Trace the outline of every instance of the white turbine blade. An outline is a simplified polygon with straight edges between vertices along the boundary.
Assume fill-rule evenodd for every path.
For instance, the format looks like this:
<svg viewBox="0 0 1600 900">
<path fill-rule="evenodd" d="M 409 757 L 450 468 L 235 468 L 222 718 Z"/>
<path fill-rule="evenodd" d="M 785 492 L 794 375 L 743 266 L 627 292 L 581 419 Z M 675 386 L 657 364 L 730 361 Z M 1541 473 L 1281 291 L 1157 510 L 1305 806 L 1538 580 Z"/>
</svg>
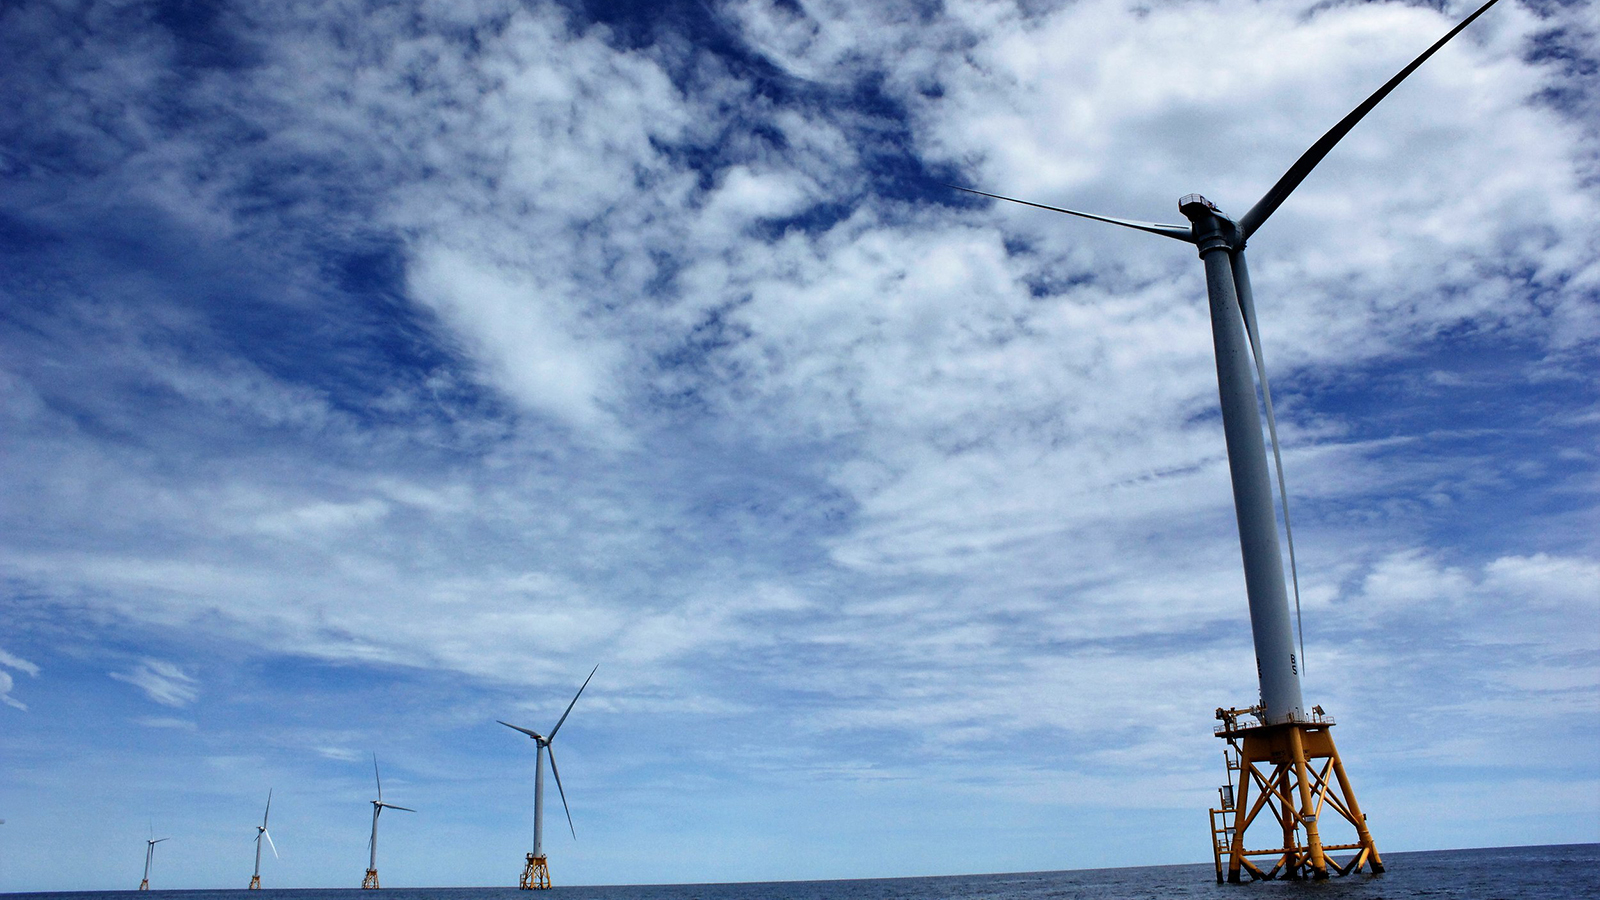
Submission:
<svg viewBox="0 0 1600 900">
<path fill-rule="evenodd" d="M 1345 135 L 1399 84 L 1445 44 L 1499 0 L 1488 0 L 1393 77 L 1314 143 L 1238 222 L 1241 237 L 1247 240 L 1276 210 Z"/>
<path fill-rule="evenodd" d="M 382 798 L 381 785 L 381 777 L 379 774 L 377 759 L 376 759 L 375 751 L 373 755 L 375 778 L 377 785 L 378 800 L 381 803 Z"/>
<path fill-rule="evenodd" d="M 499 723 L 515 730 L 523 733 L 536 740 L 541 740 L 544 738 L 536 732 L 501 720 L 495 720 Z"/>
<path fill-rule="evenodd" d="M 264 829 L 261 834 L 266 840 L 273 852 L 275 858 L 281 858 L 273 842 L 269 832 Z"/>
<path fill-rule="evenodd" d="M 562 786 L 553 752 L 553 746 L 547 746 L 550 756 L 551 768 L 558 788 L 569 823 L 569 828 L 575 840 L 575 830 Z"/>
<path fill-rule="evenodd" d="M 560 719 L 552 730 L 547 740 L 547 742 L 553 739 L 561 726 L 564 722 L 583 691 L 598 669 L 598 663 L 586 679 Z"/>
<path fill-rule="evenodd" d="M 386 803 L 378 804 L 383 808 L 395 809 L 395 810 L 415 812 L 416 810 Z"/>
<path fill-rule="evenodd" d="M 1295 605 L 1296 627 L 1300 648 L 1298 672 L 1303 676 L 1306 667 L 1297 566 L 1286 485 L 1269 383 L 1260 342 L 1251 289 L 1243 249 L 1233 253 L 1234 261 L 1236 293 L 1255 362 L 1258 378 L 1261 384 L 1284 519 L 1286 541 L 1288 548 Z"/>
<path fill-rule="evenodd" d="M 950 184 L 944 186 L 968 193 L 1093 220 L 1135 229 L 1191 243 L 1194 241 L 1191 227 L 1147 222 L 1106 216 L 1075 210 L 1050 206 Z"/>
<path fill-rule="evenodd" d="M 265 828 L 270 812 L 270 807 L 272 796 L 272 789 L 269 787 L 269 795 L 264 813 L 262 826 Z"/>
<path fill-rule="evenodd" d="M 163 838 L 161 839 L 155 839 L 150 841 L 151 844 L 154 844 L 170 840 L 170 838 Z"/>
</svg>

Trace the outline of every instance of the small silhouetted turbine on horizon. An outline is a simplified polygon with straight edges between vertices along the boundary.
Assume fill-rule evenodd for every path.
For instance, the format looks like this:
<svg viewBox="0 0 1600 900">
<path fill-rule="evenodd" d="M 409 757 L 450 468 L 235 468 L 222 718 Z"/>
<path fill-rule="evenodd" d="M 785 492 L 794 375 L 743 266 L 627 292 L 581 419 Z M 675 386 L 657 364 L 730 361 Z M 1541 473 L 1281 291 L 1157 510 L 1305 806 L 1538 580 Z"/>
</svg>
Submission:
<svg viewBox="0 0 1600 900">
<path fill-rule="evenodd" d="M 149 876 L 153 858 L 153 852 L 156 844 L 169 840 L 168 838 L 156 839 L 152 838 L 147 840 L 147 851 L 143 875 L 138 891 L 149 891 Z"/>
<path fill-rule="evenodd" d="M 404 811 L 415 812 L 415 810 L 390 804 L 384 803 L 382 799 L 381 782 L 375 752 L 373 756 L 375 780 L 377 785 L 377 799 L 370 801 L 373 807 L 371 836 L 369 840 L 369 866 L 363 881 L 362 888 L 375 889 L 380 888 L 376 867 L 376 844 L 378 820 L 381 811 L 386 808 Z"/>
<path fill-rule="evenodd" d="M 260 879 L 259 875 L 261 859 L 261 846 L 264 838 L 276 858 L 280 858 L 267 827 L 273 789 L 269 789 L 269 793 L 261 825 L 257 826 L 257 834 L 255 838 L 255 868 L 248 889 L 260 889 Z"/>
<path fill-rule="evenodd" d="M 551 767 L 569 824 L 569 828 L 575 839 L 575 830 L 554 757 L 552 742 L 597 669 L 598 665 L 593 669 L 548 736 L 501 720 L 496 720 L 501 724 L 527 735 L 536 742 L 536 761 L 534 811 L 534 851 L 527 856 L 526 864 L 519 887 L 526 888 L 548 888 L 550 883 L 546 858 L 542 847 L 543 775 L 543 761 L 545 753 L 549 753 Z"/>
<path fill-rule="evenodd" d="M 1289 877 L 1298 877 L 1303 866 L 1319 879 L 1328 876 L 1316 822 L 1328 780 L 1312 781 L 1306 771 L 1306 759 L 1327 758 L 1346 797 L 1346 817 L 1358 831 L 1360 852 L 1345 872 L 1368 860 L 1377 873 L 1384 869 L 1325 728 L 1333 723 L 1317 710 L 1307 718 L 1302 700 L 1303 639 L 1297 656 L 1275 518 L 1272 478 L 1268 467 L 1254 380 L 1259 380 L 1275 465 L 1297 610 L 1300 600 L 1280 451 L 1244 252 L 1246 243 L 1347 133 L 1400 83 L 1498 0 L 1488 0 L 1322 135 L 1241 218 L 1233 220 L 1200 194 L 1185 195 L 1178 204 L 1189 225 L 1151 223 L 1061 208 L 952 185 L 965 192 L 1143 231 L 1195 245 L 1204 263 L 1224 431 L 1238 527 L 1260 691 L 1258 706 L 1243 710 L 1217 710 L 1225 725 L 1216 732 L 1243 753 L 1238 800 L 1225 799 L 1222 806 L 1231 814 L 1237 802 L 1238 823 L 1231 830 L 1230 880 L 1237 881 L 1242 866 L 1258 877 L 1273 877 L 1244 861 L 1244 830 L 1271 793 L 1246 814 L 1245 796 L 1251 783 L 1247 770 L 1257 762 L 1297 760 L 1284 778 L 1300 782 L 1300 809 L 1281 811 L 1286 835 L 1303 828 L 1308 838 L 1303 858 L 1287 852 L 1281 865 Z M 1285 806 L 1291 806 L 1289 781 L 1262 781 L 1278 785 Z M 1261 725 L 1238 727 L 1240 713 L 1254 715 Z"/>
</svg>

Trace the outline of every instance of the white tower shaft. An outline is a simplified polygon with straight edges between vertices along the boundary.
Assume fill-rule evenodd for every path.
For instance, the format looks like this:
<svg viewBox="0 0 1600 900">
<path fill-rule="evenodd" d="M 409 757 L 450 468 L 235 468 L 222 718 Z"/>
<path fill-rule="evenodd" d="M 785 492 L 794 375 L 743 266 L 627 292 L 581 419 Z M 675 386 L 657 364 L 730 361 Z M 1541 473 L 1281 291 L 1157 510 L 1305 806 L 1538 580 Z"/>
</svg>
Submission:
<svg viewBox="0 0 1600 900">
<path fill-rule="evenodd" d="M 1260 688 L 1263 720 L 1270 723 L 1304 720 L 1303 701 L 1275 514 L 1275 508 L 1252 371 L 1252 359 L 1239 304 L 1237 275 L 1230 246 L 1220 240 L 1208 241 L 1204 228 L 1218 224 L 1212 216 L 1197 216 L 1196 230 L 1205 267 L 1220 398 Z"/>
<path fill-rule="evenodd" d="M 369 869 L 376 871 L 376 847 L 378 818 L 382 807 L 374 803 L 373 808 L 372 830 L 370 844 Z"/>
<path fill-rule="evenodd" d="M 543 857 L 542 843 L 543 825 L 543 765 L 546 746 L 545 741 L 536 741 L 537 748 L 536 755 L 536 768 L 534 810 L 534 819 L 535 831 L 533 856 L 538 857 Z"/>
</svg>

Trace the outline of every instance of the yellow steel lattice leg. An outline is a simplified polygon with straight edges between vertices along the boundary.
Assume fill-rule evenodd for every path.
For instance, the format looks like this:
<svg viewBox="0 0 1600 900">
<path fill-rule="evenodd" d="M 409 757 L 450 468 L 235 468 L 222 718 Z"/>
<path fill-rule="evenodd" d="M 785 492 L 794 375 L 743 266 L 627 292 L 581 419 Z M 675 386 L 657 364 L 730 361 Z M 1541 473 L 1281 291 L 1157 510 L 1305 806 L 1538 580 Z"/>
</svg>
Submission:
<svg viewBox="0 0 1600 900">
<path fill-rule="evenodd" d="M 1370 865 L 1370 870 L 1375 874 L 1383 873 L 1385 869 L 1367 826 L 1366 817 L 1361 811 L 1342 763 L 1335 752 L 1331 758 L 1332 768 L 1344 800 L 1344 806 L 1348 810 L 1347 817 L 1354 823 L 1362 849 L 1360 854 L 1353 861 L 1352 870 L 1358 870 L 1363 857 Z"/>
<path fill-rule="evenodd" d="M 379 889 L 380 886 L 376 869 L 367 869 L 362 884 L 362 889 Z"/>
<path fill-rule="evenodd" d="M 1311 785 L 1302 733 L 1300 728 L 1290 728 L 1286 730 L 1289 741 L 1300 804 L 1299 814 L 1295 817 L 1306 834 L 1306 849 L 1314 880 L 1324 880 L 1328 878 L 1327 865 L 1317 824 L 1318 818 L 1312 800 Z"/>
</svg>

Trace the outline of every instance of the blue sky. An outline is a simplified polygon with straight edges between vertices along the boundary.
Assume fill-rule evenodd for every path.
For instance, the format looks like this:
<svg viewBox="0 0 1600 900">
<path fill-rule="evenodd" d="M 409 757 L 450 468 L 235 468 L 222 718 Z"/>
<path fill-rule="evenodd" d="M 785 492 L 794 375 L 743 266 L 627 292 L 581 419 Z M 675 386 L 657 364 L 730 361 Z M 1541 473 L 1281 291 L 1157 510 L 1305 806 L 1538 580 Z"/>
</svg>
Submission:
<svg viewBox="0 0 1600 900">
<path fill-rule="evenodd" d="M 365 865 L 371 753 L 384 765 L 385 799 L 420 811 L 384 817 L 379 870 L 386 885 L 510 885 L 531 842 L 531 744 L 493 720 L 549 727 L 593 664 L 601 668 L 557 741 L 578 840 L 548 824 L 557 884 L 860 877 L 1190 862 L 1206 859 L 1205 811 L 1223 774 L 1211 710 L 1256 699 L 1199 261 L 1175 242 L 953 194 L 939 180 L 1139 219 L 1180 222 L 1176 198 L 1196 190 L 1238 215 L 1329 125 L 1466 13 L 1461 4 L 1275 2 L 602 3 L 415 2 L 22 3 L 0 10 L 0 417 L 4 473 L 0 663 L 0 890 L 132 888 L 154 827 L 157 887 L 243 887 L 267 790 L 281 858 L 263 863 L 267 886 L 355 886 Z M 1600 137 L 1594 9 L 1579 2 L 1500 5 L 1418 72 L 1343 143 L 1251 242 L 1251 259 L 1293 504 L 1304 601 L 1308 702 L 1325 706 L 1381 849 L 1600 841 L 1600 603 L 1594 374 L 1600 351 Z"/>
</svg>

